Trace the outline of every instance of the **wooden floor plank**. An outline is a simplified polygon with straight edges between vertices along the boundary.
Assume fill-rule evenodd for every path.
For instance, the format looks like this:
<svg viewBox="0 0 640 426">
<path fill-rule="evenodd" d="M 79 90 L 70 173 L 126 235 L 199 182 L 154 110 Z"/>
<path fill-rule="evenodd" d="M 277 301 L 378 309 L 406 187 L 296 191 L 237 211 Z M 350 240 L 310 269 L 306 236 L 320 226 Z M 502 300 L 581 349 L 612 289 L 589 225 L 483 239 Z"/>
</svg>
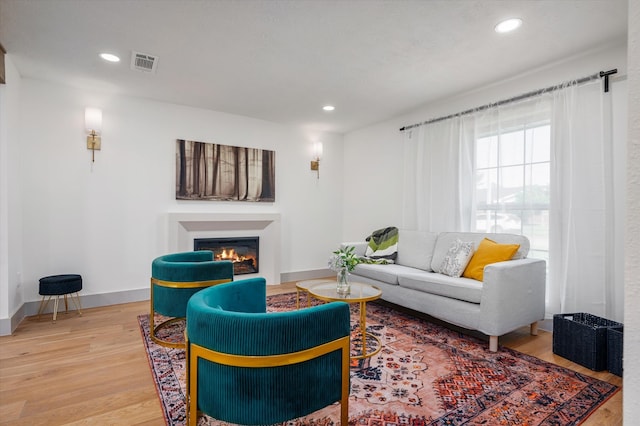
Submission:
<svg viewBox="0 0 640 426">
<path fill-rule="evenodd" d="M 26 403 L 26 400 L 20 400 L 12 403 L 10 402 L 5 403 L 5 400 L 0 399 L 3 402 L 0 405 L 0 418 L 4 422 L 12 422 L 16 421 L 20 418 L 23 408 Z"/>
<path fill-rule="evenodd" d="M 148 426 L 164 424 L 164 419 L 149 367 L 137 320 L 137 315 L 149 313 L 149 302 L 145 301 L 83 310 L 82 317 L 74 311 L 60 314 L 56 323 L 52 323 L 50 314 L 24 319 L 13 335 L 0 337 L 0 425 L 82 425 L 115 424 Z M 594 372 L 553 354 L 551 333 L 540 329 L 539 336 L 530 336 L 527 326 L 499 338 L 500 344 L 587 375 L 622 386 L 622 379 L 607 372 Z M 588 426 L 622 426 L 622 390 L 594 412 L 584 424 Z M 266 288 L 269 295 L 296 291 L 294 282 Z"/>
</svg>

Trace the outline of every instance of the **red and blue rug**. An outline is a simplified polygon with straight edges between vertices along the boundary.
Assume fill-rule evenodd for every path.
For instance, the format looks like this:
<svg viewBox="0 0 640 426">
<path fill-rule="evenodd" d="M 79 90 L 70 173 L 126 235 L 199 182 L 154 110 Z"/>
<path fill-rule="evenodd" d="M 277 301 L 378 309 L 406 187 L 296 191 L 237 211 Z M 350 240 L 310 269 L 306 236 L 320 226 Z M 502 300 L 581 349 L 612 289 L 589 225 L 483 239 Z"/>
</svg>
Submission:
<svg viewBox="0 0 640 426">
<path fill-rule="evenodd" d="M 367 330 L 380 338 L 383 348 L 376 356 L 351 365 L 350 426 L 438 425 L 578 425 L 618 390 L 616 386 L 573 371 L 503 347 L 496 353 L 488 352 L 488 343 L 371 302 L 367 307 Z M 171 426 L 185 425 L 185 352 L 181 349 L 171 349 L 160 346 L 150 340 L 148 315 L 140 315 L 139 320 L 143 339 L 167 424 Z M 335 404 L 303 418 L 286 422 L 285 426 L 312 425 L 335 425 L 339 423 L 339 405 Z M 275 311 L 295 309 L 295 293 L 268 297 L 269 310 Z M 198 425 L 227 425 L 203 415 L 198 421 Z M 359 315 L 352 311 L 352 328 L 356 327 Z M 177 336 L 182 336 L 181 330 L 173 330 Z"/>
</svg>

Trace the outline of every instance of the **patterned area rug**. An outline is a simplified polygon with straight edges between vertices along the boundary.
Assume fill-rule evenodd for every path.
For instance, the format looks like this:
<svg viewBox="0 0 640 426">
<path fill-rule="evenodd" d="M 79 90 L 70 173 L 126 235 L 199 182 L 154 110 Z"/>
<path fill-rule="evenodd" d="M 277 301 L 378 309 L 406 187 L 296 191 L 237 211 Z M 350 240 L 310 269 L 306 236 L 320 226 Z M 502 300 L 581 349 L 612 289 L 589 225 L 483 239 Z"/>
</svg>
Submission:
<svg viewBox="0 0 640 426">
<path fill-rule="evenodd" d="M 618 390 L 616 386 L 503 347 L 496 353 L 489 352 L 487 343 L 374 303 L 367 304 L 367 330 L 381 340 L 383 349 L 372 358 L 354 362 L 351 369 L 350 426 L 436 425 L 578 425 Z M 185 425 L 185 350 L 160 347 L 149 339 L 149 315 L 140 315 L 139 321 L 151 368 L 167 423 L 172 426 Z M 287 422 L 286 426 L 339 424 L 339 405 L 335 404 L 308 416 Z M 295 293 L 268 297 L 269 311 L 295 310 Z M 197 425 L 224 425 L 228 424 L 202 415 Z M 352 328 L 356 329 L 357 311 L 352 310 Z M 179 337 L 184 324 L 176 323 L 174 330 Z"/>
</svg>

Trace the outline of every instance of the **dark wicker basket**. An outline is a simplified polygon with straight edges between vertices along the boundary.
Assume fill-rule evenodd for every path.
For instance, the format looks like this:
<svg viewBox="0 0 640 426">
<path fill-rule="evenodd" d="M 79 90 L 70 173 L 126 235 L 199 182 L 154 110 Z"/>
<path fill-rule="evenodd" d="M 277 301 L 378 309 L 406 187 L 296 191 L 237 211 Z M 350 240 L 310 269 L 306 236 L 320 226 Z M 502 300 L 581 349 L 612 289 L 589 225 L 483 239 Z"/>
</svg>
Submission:
<svg viewBox="0 0 640 426">
<path fill-rule="evenodd" d="M 623 370 L 623 327 L 613 327 L 607 329 L 607 370 L 615 375 L 622 376 Z"/>
<path fill-rule="evenodd" d="M 607 329 L 613 327 L 622 327 L 623 324 L 586 313 L 554 314 L 553 323 L 553 353 L 561 356 L 595 371 L 607 370 Z"/>
</svg>

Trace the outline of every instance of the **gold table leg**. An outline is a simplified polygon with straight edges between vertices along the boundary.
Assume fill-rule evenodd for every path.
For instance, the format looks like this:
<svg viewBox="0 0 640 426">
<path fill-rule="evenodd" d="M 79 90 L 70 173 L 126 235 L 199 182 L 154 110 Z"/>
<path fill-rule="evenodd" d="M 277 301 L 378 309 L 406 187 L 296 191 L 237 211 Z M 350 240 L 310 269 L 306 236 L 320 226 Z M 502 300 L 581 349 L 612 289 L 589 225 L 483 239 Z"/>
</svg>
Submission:
<svg viewBox="0 0 640 426">
<path fill-rule="evenodd" d="M 360 302 L 360 327 L 362 342 L 362 356 L 366 356 L 367 352 L 366 347 L 366 339 L 367 341 L 366 334 L 366 302 Z"/>
<path fill-rule="evenodd" d="M 360 312 L 359 324 L 362 342 L 362 351 L 360 355 L 356 355 L 351 357 L 353 359 L 362 359 L 369 358 L 377 354 L 382 348 L 382 343 L 378 337 L 372 334 L 367 333 L 366 328 L 366 301 L 361 301 L 363 302 L 359 302 Z M 367 353 L 367 336 L 376 341 L 377 343 L 377 349 L 373 350 L 371 353 Z"/>
<path fill-rule="evenodd" d="M 308 291 L 304 289 L 296 288 L 296 309 L 299 310 L 300 308 L 300 297 L 302 293 L 306 293 L 307 307 L 311 307 L 311 299 L 310 295 Z"/>
<path fill-rule="evenodd" d="M 353 356 L 350 355 L 350 359 L 355 360 L 363 359 L 373 357 L 381 351 L 382 347 L 382 342 L 379 337 L 367 332 L 366 325 L 366 302 L 378 299 L 381 293 L 380 290 L 373 286 L 370 287 L 378 291 L 378 294 L 366 295 L 357 295 L 352 292 L 350 296 L 344 297 L 334 294 L 336 287 L 326 287 L 332 283 L 328 281 L 326 283 L 322 282 L 318 284 L 319 292 L 315 292 L 316 287 L 315 285 L 308 289 L 302 289 L 296 288 L 297 306 L 299 306 L 299 295 L 298 290 L 305 290 L 307 293 L 307 306 L 311 306 L 311 297 L 327 302 L 339 301 L 346 302 L 350 304 L 359 304 L 359 315 L 358 324 L 361 340 L 361 350 L 358 355 L 357 349 L 354 343 L 353 352 Z M 373 344 L 373 349 L 368 353 L 368 338 Z M 357 338 L 357 332 L 354 328 L 353 336 Z"/>
</svg>

